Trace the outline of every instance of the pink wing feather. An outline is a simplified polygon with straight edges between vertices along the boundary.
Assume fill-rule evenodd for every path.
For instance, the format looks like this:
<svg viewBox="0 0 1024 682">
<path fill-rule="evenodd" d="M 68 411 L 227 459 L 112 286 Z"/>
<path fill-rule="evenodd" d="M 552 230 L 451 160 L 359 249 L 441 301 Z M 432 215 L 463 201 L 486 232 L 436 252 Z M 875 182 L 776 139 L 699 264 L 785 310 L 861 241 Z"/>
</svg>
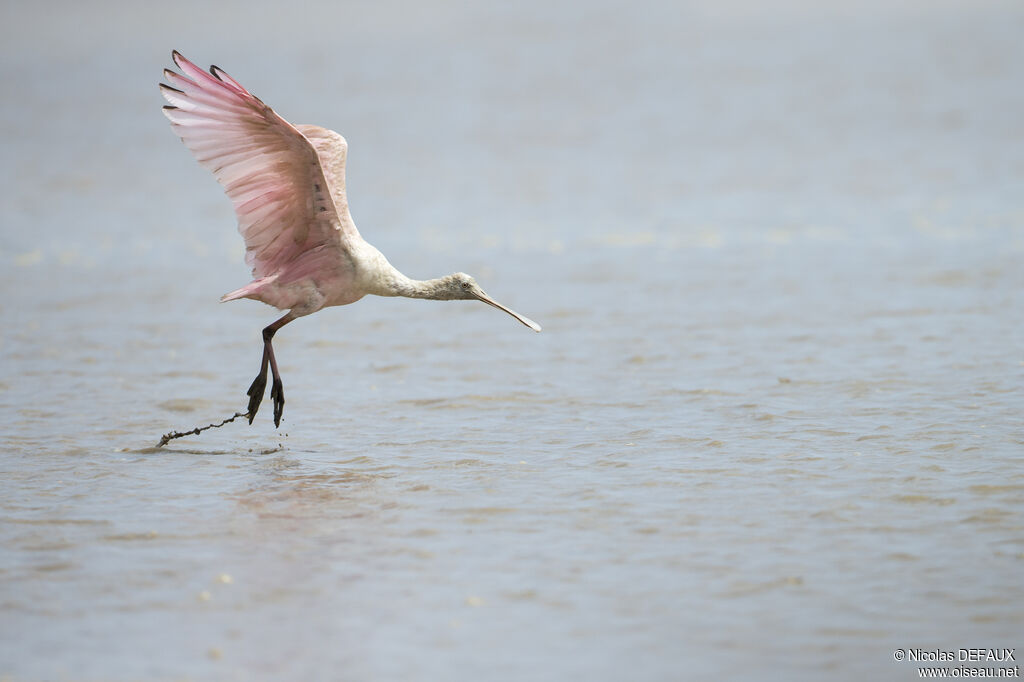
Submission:
<svg viewBox="0 0 1024 682">
<path fill-rule="evenodd" d="M 343 233 L 357 233 L 348 214 L 346 201 L 337 206 L 330 190 L 339 191 L 326 178 L 316 149 L 305 136 L 215 65 L 209 74 L 175 51 L 171 56 L 182 73 L 165 70 L 164 75 L 171 85 L 161 84 L 162 93 L 171 105 L 163 107 L 172 127 L 201 164 L 212 171 L 233 203 L 238 219 L 238 228 L 246 243 L 246 261 L 253 269 L 254 279 L 270 276 L 308 250 L 328 243 L 344 249 Z"/>
</svg>

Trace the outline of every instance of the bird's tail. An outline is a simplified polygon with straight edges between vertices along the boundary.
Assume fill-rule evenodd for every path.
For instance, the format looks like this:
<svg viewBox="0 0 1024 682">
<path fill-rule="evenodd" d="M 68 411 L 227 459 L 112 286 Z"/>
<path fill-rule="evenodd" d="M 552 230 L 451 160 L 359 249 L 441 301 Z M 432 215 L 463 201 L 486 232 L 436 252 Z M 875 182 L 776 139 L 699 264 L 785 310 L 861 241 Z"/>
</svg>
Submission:
<svg viewBox="0 0 1024 682">
<path fill-rule="evenodd" d="M 252 297 L 265 285 L 277 278 L 276 274 L 271 276 L 260 278 L 253 281 L 241 288 L 225 294 L 220 298 L 221 302 L 225 302 L 242 298 Z"/>
</svg>

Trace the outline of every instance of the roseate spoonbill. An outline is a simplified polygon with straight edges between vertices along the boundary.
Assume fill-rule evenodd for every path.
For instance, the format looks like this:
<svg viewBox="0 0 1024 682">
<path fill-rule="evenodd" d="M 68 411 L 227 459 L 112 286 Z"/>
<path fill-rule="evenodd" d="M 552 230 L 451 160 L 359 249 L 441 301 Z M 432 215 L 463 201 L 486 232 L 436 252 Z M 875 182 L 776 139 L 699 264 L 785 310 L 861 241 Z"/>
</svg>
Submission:
<svg viewBox="0 0 1024 682">
<path fill-rule="evenodd" d="M 222 297 L 221 301 L 252 298 L 288 312 L 262 330 L 263 350 L 260 371 L 248 390 L 248 418 L 251 425 L 266 390 L 268 364 L 271 372 L 275 427 L 280 424 L 285 398 L 271 340 L 280 328 L 298 318 L 327 307 L 350 304 L 369 294 L 440 300 L 479 300 L 503 311 L 539 333 L 542 327 L 489 297 L 470 275 L 459 273 L 424 281 L 410 279 L 391 265 L 384 255 L 360 236 L 349 212 L 345 189 L 346 140 L 338 133 L 315 125 L 291 125 L 221 69 L 212 65 L 209 74 L 175 51 L 171 55 L 181 74 L 165 68 L 161 92 L 170 104 L 163 109 L 173 128 L 201 165 L 212 171 L 233 203 L 246 248 L 246 263 L 252 267 L 253 282 Z"/>
</svg>

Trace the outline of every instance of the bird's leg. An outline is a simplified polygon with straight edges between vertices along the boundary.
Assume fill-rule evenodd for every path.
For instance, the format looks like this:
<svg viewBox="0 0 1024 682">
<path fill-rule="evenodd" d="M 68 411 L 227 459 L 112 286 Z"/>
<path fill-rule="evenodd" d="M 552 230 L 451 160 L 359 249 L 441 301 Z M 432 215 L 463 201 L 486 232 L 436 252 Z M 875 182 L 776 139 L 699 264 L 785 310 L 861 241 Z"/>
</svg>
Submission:
<svg viewBox="0 0 1024 682">
<path fill-rule="evenodd" d="M 264 395 L 267 381 L 267 370 L 269 358 L 267 348 L 267 343 L 265 340 L 260 371 L 252 383 L 247 392 L 249 399 L 247 415 L 249 422 L 251 425 L 258 410 Z"/>
<path fill-rule="evenodd" d="M 251 424 L 257 412 L 265 392 L 267 380 L 267 369 L 269 364 L 273 378 L 271 396 L 274 402 L 274 417 L 275 427 L 279 426 L 284 404 L 283 387 L 272 345 L 272 339 L 278 329 L 296 318 L 289 313 L 263 329 L 264 350 L 259 373 L 248 390 L 249 403 L 247 416 Z"/>
<path fill-rule="evenodd" d="M 283 393 L 283 384 L 281 380 L 272 346 L 268 336 L 266 346 L 269 356 L 269 360 L 273 381 L 271 392 L 271 397 L 273 401 L 274 411 L 274 418 L 275 428 L 279 427 L 285 401 Z"/>
</svg>

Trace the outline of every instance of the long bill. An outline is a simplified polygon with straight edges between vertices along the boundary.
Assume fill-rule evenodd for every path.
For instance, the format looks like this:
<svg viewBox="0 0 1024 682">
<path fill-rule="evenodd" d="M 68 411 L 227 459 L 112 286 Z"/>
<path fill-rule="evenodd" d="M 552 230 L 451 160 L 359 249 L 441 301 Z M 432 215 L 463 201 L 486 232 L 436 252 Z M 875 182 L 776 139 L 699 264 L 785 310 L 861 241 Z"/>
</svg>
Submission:
<svg viewBox="0 0 1024 682">
<path fill-rule="evenodd" d="M 482 292 L 474 292 L 473 294 L 477 299 L 509 314 L 521 323 L 539 333 L 542 329 L 540 325 L 526 317 L 517 313 L 509 308 L 499 303 Z"/>
</svg>

